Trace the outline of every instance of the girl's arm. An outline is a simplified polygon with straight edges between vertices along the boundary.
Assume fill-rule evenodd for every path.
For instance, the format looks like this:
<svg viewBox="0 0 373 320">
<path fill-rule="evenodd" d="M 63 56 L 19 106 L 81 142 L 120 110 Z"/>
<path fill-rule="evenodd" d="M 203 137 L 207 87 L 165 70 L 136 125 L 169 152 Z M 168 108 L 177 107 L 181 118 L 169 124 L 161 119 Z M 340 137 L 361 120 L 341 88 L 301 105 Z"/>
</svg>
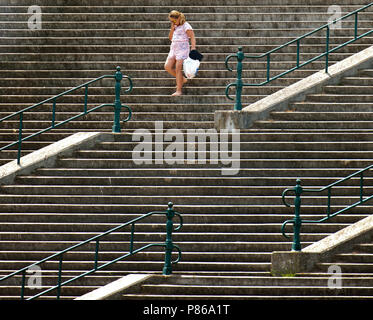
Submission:
<svg viewBox="0 0 373 320">
<path fill-rule="evenodd" d="M 186 32 L 191 41 L 191 50 L 195 50 L 196 48 L 196 42 L 195 35 L 193 30 L 187 30 Z"/>
<path fill-rule="evenodd" d="M 169 36 L 168 36 L 170 41 L 172 41 L 173 34 L 176 26 L 174 23 L 171 23 L 171 27 L 169 32 Z"/>
</svg>

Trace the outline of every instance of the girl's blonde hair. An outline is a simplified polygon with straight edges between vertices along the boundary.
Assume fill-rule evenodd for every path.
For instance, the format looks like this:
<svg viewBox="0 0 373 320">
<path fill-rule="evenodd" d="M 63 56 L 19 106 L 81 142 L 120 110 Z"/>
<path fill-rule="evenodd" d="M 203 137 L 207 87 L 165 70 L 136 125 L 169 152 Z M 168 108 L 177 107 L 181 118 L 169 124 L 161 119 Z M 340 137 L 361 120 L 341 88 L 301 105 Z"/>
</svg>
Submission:
<svg viewBox="0 0 373 320">
<path fill-rule="evenodd" d="M 180 17 L 179 23 L 181 24 L 179 25 L 183 25 L 186 21 L 185 15 L 182 13 L 178 11 L 174 10 L 172 10 L 169 14 L 169 19 L 172 16 L 179 18 Z"/>
</svg>

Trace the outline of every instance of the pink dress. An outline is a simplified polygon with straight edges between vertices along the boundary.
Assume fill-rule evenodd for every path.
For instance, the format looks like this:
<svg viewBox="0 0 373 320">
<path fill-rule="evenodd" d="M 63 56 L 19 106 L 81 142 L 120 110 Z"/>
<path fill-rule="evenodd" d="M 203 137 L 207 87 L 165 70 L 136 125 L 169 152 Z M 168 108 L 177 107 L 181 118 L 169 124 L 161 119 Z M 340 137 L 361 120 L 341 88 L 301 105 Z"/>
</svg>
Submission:
<svg viewBox="0 0 373 320">
<path fill-rule="evenodd" d="M 193 30 L 191 26 L 188 22 L 185 22 L 184 24 L 176 27 L 173 34 L 172 41 L 169 54 L 168 55 L 167 59 L 171 58 L 175 58 L 177 60 L 184 60 L 188 58 L 190 50 L 189 45 L 189 38 L 186 32 L 188 30 Z"/>
</svg>

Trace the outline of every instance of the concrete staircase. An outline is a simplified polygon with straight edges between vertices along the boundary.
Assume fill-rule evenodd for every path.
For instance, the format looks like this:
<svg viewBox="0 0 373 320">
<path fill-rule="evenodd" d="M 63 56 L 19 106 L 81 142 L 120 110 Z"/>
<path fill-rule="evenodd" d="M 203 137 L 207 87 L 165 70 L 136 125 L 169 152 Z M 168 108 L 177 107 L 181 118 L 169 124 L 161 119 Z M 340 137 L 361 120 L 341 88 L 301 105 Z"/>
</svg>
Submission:
<svg viewBox="0 0 373 320">
<path fill-rule="evenodd" d="M 247 54 L 261 54 L 325 23 L 330 17 L 328 9 L 332 2 L 318 1 L 311 5 L 292 1 L 275 2 L 265 1 L 261 4 L 238 0 L 228 6 L 221 0 L 210 1 L 203 6 L 197 1 L 189 1 L 187 6 L 180 1 L 173 1 L 171 5 L 186 13 L 196 32 L 198 49 L 205 55 L 198 78 L 190 82 L 185 89 L 186 96 L 176 100 L 168 96 L 173 92 L 174 82 L 162 69 L 169 47 L 167 14 L 170 10 L 171 2 L 165 2 L 155 6 L 147 1 L 140 1 L 134 6 L 129 1 L 119 1 L 88 3 L 72 1 L 61 4 L 46 0 L 40 2 L 42 13 L 42 30 L 31 30 L 27 28 L 29 2 L 25 1 L 9 2 L 0 7 L 0 58 L 1 117 L 104 74 L 112 74 L 118 64 L 123 71 L 134 79 L 135 89 L 131 95 L 122 97 L 122 101 L 129 104 L 134 110 L 133 121 L 125 125 L 125 130 L 146 127 L 151 119 L 165 120 L 165 128 L 176 126 L 181 129 L 185 122 L 200 128 L 211 125 L 214 110 L 230 108 L 224 95 L 224 88 L 235 76 L 224 68 L 224 59 L 242 44 Z M 25 143 L 23 155 L 77 131 L 88 130 L 112 130 L 112 110 L 104 110 Z M 266 87 L 248 89 L 244 91 L 243 103 L 251 103 L 322 68 L 323 62 L 319 61 Z M 59 121 L 83 110 L 83 91 L 58 100 Z M 51 117 L 51 104 L 36 109 L 37 116 L 26 114 L 25 135 L 49 125 Z M 103 81 L 89 91 L 89 106 L 100 104 L 114 101 L 112 81 Z M 273 56 L 272 72 L 283 71 L 294 65 L 296 49 L 292 46 Z M 244 78 L 251 82 L 262 81 L 265 76 L 266 66 L 264 61 L 245 62 Z M 324 34 L 320 33 L 305 41 L 300 60 L 308 58 L 322 51 L 324 47 Z M 18 118 L 3 124 L 1 128 L 0 146 L 17 139 Z M 352 20 L 343 22 L 341 30 L 332 30 L 331 48 L 353 35 Z M 371 38 L 365 38 L 332 56 L 330 64 L 371 45 Z M 366 4 L 361 1 L 342 1 L 340 3 L 344 15 Z M 370 28 L 371 13 L 360 15 L 359 33 Z M 2 164 L 15 158 L 15 151 L 1 153 Z"/>
<path fill-rule="evenodd" d="M 373 278 L 365 276 L 359 277 L 349 277 L 343 276 L 342 281 L 343 289 L 332 289 L 328 288 L 328 282 L 329 278 L 326 276 L 278 277 L 266 276 L 258 277 L 236 276 L 199 276 L 181 275 L 165 278 L 161 276 L 149 280 L 141 286 L 140 293 L 134 290 L 130 291 L 123 295 L 123 299 L 155 299 L 164 300 L 168 299 L 183 300 L 249 300 L 262 300 L 266 301 L 290 299 L 295 300 L 315 299 L 320 300 L 340 300 L 371 299 L 372 295 L 372 284 Z"/>
<path fill-rule="evenodd" d="M 291 185 L 293 180 L 292 175 L 303 178 L 303 185 L 307 187 L 318 188 L 338 179 L 338 174 L 344 176 L 371 163 L 370 143 L 372 138 L 370 122 L 364 120 L 370 117 L 370 102 L 361 102 L 368 99 L 370 95 L 356 95 L 357 92 L 368 94 L 371 87 L 368 76 L 370 69 L 360 70 L 356 77 L 344 77 L 340 84 L 335 86 L 325 86 L 322 93 L 308 95 L 304 102 L 293 103 L 286 112 L 273 112 L 268 120 L 255 122 L 254 128 L 240 135 L 259 135 L 262 140 L 259 148 L 252 142 L 247 144 L 251 152 L 257 154 L 256 161 L 244 166 L 256 167 L 266 178 L 257 177 L 260 181 L 262 190 L 273 189 L 276 185 Z M 356 246 L 353 251 L 336 255 L 332 261 L 318 264 L 313 272 L 304 273 L 282 277 L 272 277 L 265 268 L 261 274 L 211 275 L 202 274 L 194 275 L 181 275 L 169 278 L 162 277 L 150 279 L 141 286 L 124 293 L 123 299 L 220 299 L 339 299 L 372 299 L 372 243 L 363 243 Z M 371 213 L 372 208 L 369 204 L 334 218 L 330 222 L 322 224 L 303 224 L 301 238 L 304 247 L 313 240 L 309 237 L 323 237 Z M 280 205 L 280 189 L 276 192 L 261 194 L 259 202 L 265 204 L 261 217 L 255 219 L 262 231 L 267 230 L 270 222 L 279 222 L 273 216 L 284 218 L 291 212 Z M 335 191 L 332 202 L 334 209 L 341 208 L 357 201 L 359 192 L 359 180 L 354 180 Z M 326 192 L 324 196 L 303 196 L 301 212 L 303 219 L 312 219 L 326 214 Z M 341 268 L 342 289 L 328 288 L 329 278 L 335 276 L 329 268 L 335 265 Z M 273 235 L 267 234 L 267 240 L 272 239 L 271 243 L 266 243 L 266 248 L 274 247 L 270 251 L 274 251 L 276 239 Z M 365 196 L 371 195 L 372 178 L 368 178 Z M 255 186 L 251 192 L 245 192 L 247 200 L 251 195 L 259 195 Z M 277 171 L 275 175 L 269 168 L 274 165 Z M 272 186 L 266 185 L 267 178 L 271 179 Z M 257 256 L 258 265 L 265 265 Z M 248 177 L 248 184 L 253 182 L 253 177 Z M 363 121 L 359 121 L 358 114 L 362 117 Z M 254 206 L 250 205 L 247 209 L 252 210 Z M 249 199 L 251 205 L 256 200 Z M 264 259 L 263 253 L 257 253 Z M 246 153 L 244 161 L 248 161 Z M 288 242 L 286 250 L 290 250 Z M 251 252 L 243 255 L 250 256 Z"/>
<path fill-rule="evenodd" d="M 25 29 L 27 5 L 0 7 L 2 32 L 0 61 L 1 117 L 99 75 L 112 73 L 116 65 L 133 78 L 135 86 L 133 93 L 121 99 L 134 109 L 133 121 L 126 123 L 124 133 L 115 135 L 115 142 L 102 142 L 95 147 L 77 152 L 73 157 L 60 159 L 58 167 L 37 169 L 32 175 L 19 176 L 14 184 L 1 186 L 0 223 L 0 276 L 5 275 L 53 253 L 149 211 L 166 209 L 168 200 L 175 202 L 175 209 L 183 214 L 186 226 L 174 235 L 174 241 L 183 249 L 183 259 L 174 269 L 175 276 L 159 283 L 145 284 L 143 293 L 128 293 L 125 298 L 170 298 L 165 292 L 174 297 L 209 298 L 302 297 L 329 296 L 329 289 L 311 288 L 326 282 L 326 273 L 282 279 L 270 276 L 270 253 L 275 250 L 288 250 L 292 245 L 280 235 L 281 222 L 292 217 L 292 211 L 282 205 L 280 196 L 284 188 L 295 185 L 296 178 L 301 177 L 304 186 L 323 186 L 370 164 L 370 146 L 373 136 L 368 124 L 353 118 L 358 109 L 365 118 L 368 107 L 367 95 L 356 95 L 357 90 L 369 90 L 369 80 L 356 82 L 357 89 L 350 85 L 354 78 L 345 78 L 340 86 L 326 87 L 322 94 L 309 96 L 305 102 L 292 105 L 289 112 L 273 113 L 270 120 L 257 122 L 255 128 L 240 132 L 241 170 L 236 176 L 222 176 L 219 165 L 135 165 L 130 157 L 135 144 L 130 133 L 137 128 L 154 130 L 154 121 L 163 121 L 164 129 L 213 128 L 213 112 L 218 109 L 232 109 L 224 96 L 224 88 L 233 75 L 224 69 L 224 58 L 242 44 L 246 53 L 261 53 L 327 22 L 328 1 L 305 6 L 287 0 L 274 6 L 270 3 L 247 5 L 247 1 L 237 1 L 229 7 L 222 1 L 215 0 L 202 7 L 195 1 L 188 2 L 189 6 L 180 8 L 196 30 L 198 49 L 206 55 L 198 77 L 185 87 L 185 96 L 176 99 L 169 96 L 175 84 L 162 69 L 168 50 L 167 34 L 169 5 L 134 7 L 118 1 L 87 7 L 82 2 L 43 7 L 43 29 L 37 32 Z M 155 250 L 142 253 L 62 290 L 64 299 L 74 298 L 129 273 L 161 273 L 163 253 Z M 78 131 L 111 131 L 113 112 L 100 112 L 27 143 L 26 153 Z M 336 218 L 329 224 L 307 225 L 303 228 L 302 243 L 306 246 L 370 214 L 372 208 L 368 205 Z M 304 70 L 294 73 L 270 86 L 245 90 L 243 102 L 249 104 L 324 67 L 321 61 Z M 165 221 L 164 217 L 154 217 L 139 225 L 136 245 L 164 241 Z M 68 254 L 64 263 L 64 279 L 92 267 L 94 248 Z M 120 250 L 128 250 L 128 231 L 101 244 L 100 263 L 119 256 Z M 326 198 L 308 198 L 304 200 L 303 214 L 310 218 L 322 217 Z M 93 88 L 89 100 L 93 104 L 113 101 L 113 85 L 105 82 L 102 86 Z M 81 110 L 81 94 L 64 99 L 59 105 L 65 116 Z M 0 297 L 9 299 L 18 298 L 20 278 L 1 284 Z M 368 46 L 370 42 L 368 38 L 332 56 L 330 62 L 338 61 Z M 248 63 L 245 78 L 260 81 L 265 73 L 265 63 Z M 294 52 L 286 52 L 275 57 L 274 70 L 284 70 L 294 63 Z M 56 283 L 56 261 L 42 267 L 44 286 Z M 8 121 L 0 130 L 3 143 L 14 140 L 17 135 L 15 122 Z M 25 130 L 33 133 L 47 118 L 48 108 L 38 111 L 36 121 L 30 119 Z M 322 49 L 322 36 L 311 39 L 305 48 L 305 56 Z M 351 201 L 341 189 L 334 208 L 342 207 Z M 350 23 L 344 30 L 335 30 L 336 43 L 352 31 Z M 342 10 L 349 12 L 365 4 L 358 1 L 348 1 Z M 4 163 L 16 157 L 12 151 L 2 153 Z M 220 286 L 212 294 L 205 289 L 218 282 Z M 358 290 L 343 296 L 370 295 Z M 363 70 L 357 80 L 369 74 L 370 70 Z M 353 109 L 355 114 L 345 113 L 344 107 Z M 362 17 L 363 29 L 369 27 Z M 275 289 L 281 284 L 285 287 L 282 291 Z M 25 293 L 35 295 L 36 289 Z M 238 280 L 244 289 L 236 287 Z M 293 12 L 308 13 L 294 16 Z M 350 191 L 357 187 L 352 183 Z"/>
</svg>

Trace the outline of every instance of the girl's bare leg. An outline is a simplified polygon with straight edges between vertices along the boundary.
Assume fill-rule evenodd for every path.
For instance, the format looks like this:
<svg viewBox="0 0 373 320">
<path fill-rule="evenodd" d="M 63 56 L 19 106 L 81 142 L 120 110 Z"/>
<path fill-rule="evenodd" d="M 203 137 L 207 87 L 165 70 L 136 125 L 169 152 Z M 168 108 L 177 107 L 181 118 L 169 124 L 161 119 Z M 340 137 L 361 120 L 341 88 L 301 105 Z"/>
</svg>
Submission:
<svg viewBox="0 0 373 320">
<path fill-rule="evenodd" d="M 164 68 L 169 74 L 175 77 L 176 77 L 176 72 L 175 68 L 176 60 L 175 58 L 169 58 L 168 60 L 167 58 L 166 64 L 165 62 Z"/>
<path fill-rule="evenodd" d="M 176 82 L 177 88 L 175 93 L 171 95 L 176 96 L 183 94 L 182 93 L 182 87 L 186 80 L 183 76 L 182 72 L 183 64 L 183 60 L 178 60 L 177 59 L 175 68 L 176 74 Z"/>
<path fill-rule="evenodd" d="M 164 66 L 164 69 L 171 75 L 176 78 L 177 89 L 175 93 L 172 95 L 181 95 L 181 89 L 183 85 L 187 82 L 187 79 L 182 75 L 183 61 L 184 60 L 177 60 L 174 58 L 168 58 Z M 181 77 L 181 82 L 180 80 Z"/>
</svg>

